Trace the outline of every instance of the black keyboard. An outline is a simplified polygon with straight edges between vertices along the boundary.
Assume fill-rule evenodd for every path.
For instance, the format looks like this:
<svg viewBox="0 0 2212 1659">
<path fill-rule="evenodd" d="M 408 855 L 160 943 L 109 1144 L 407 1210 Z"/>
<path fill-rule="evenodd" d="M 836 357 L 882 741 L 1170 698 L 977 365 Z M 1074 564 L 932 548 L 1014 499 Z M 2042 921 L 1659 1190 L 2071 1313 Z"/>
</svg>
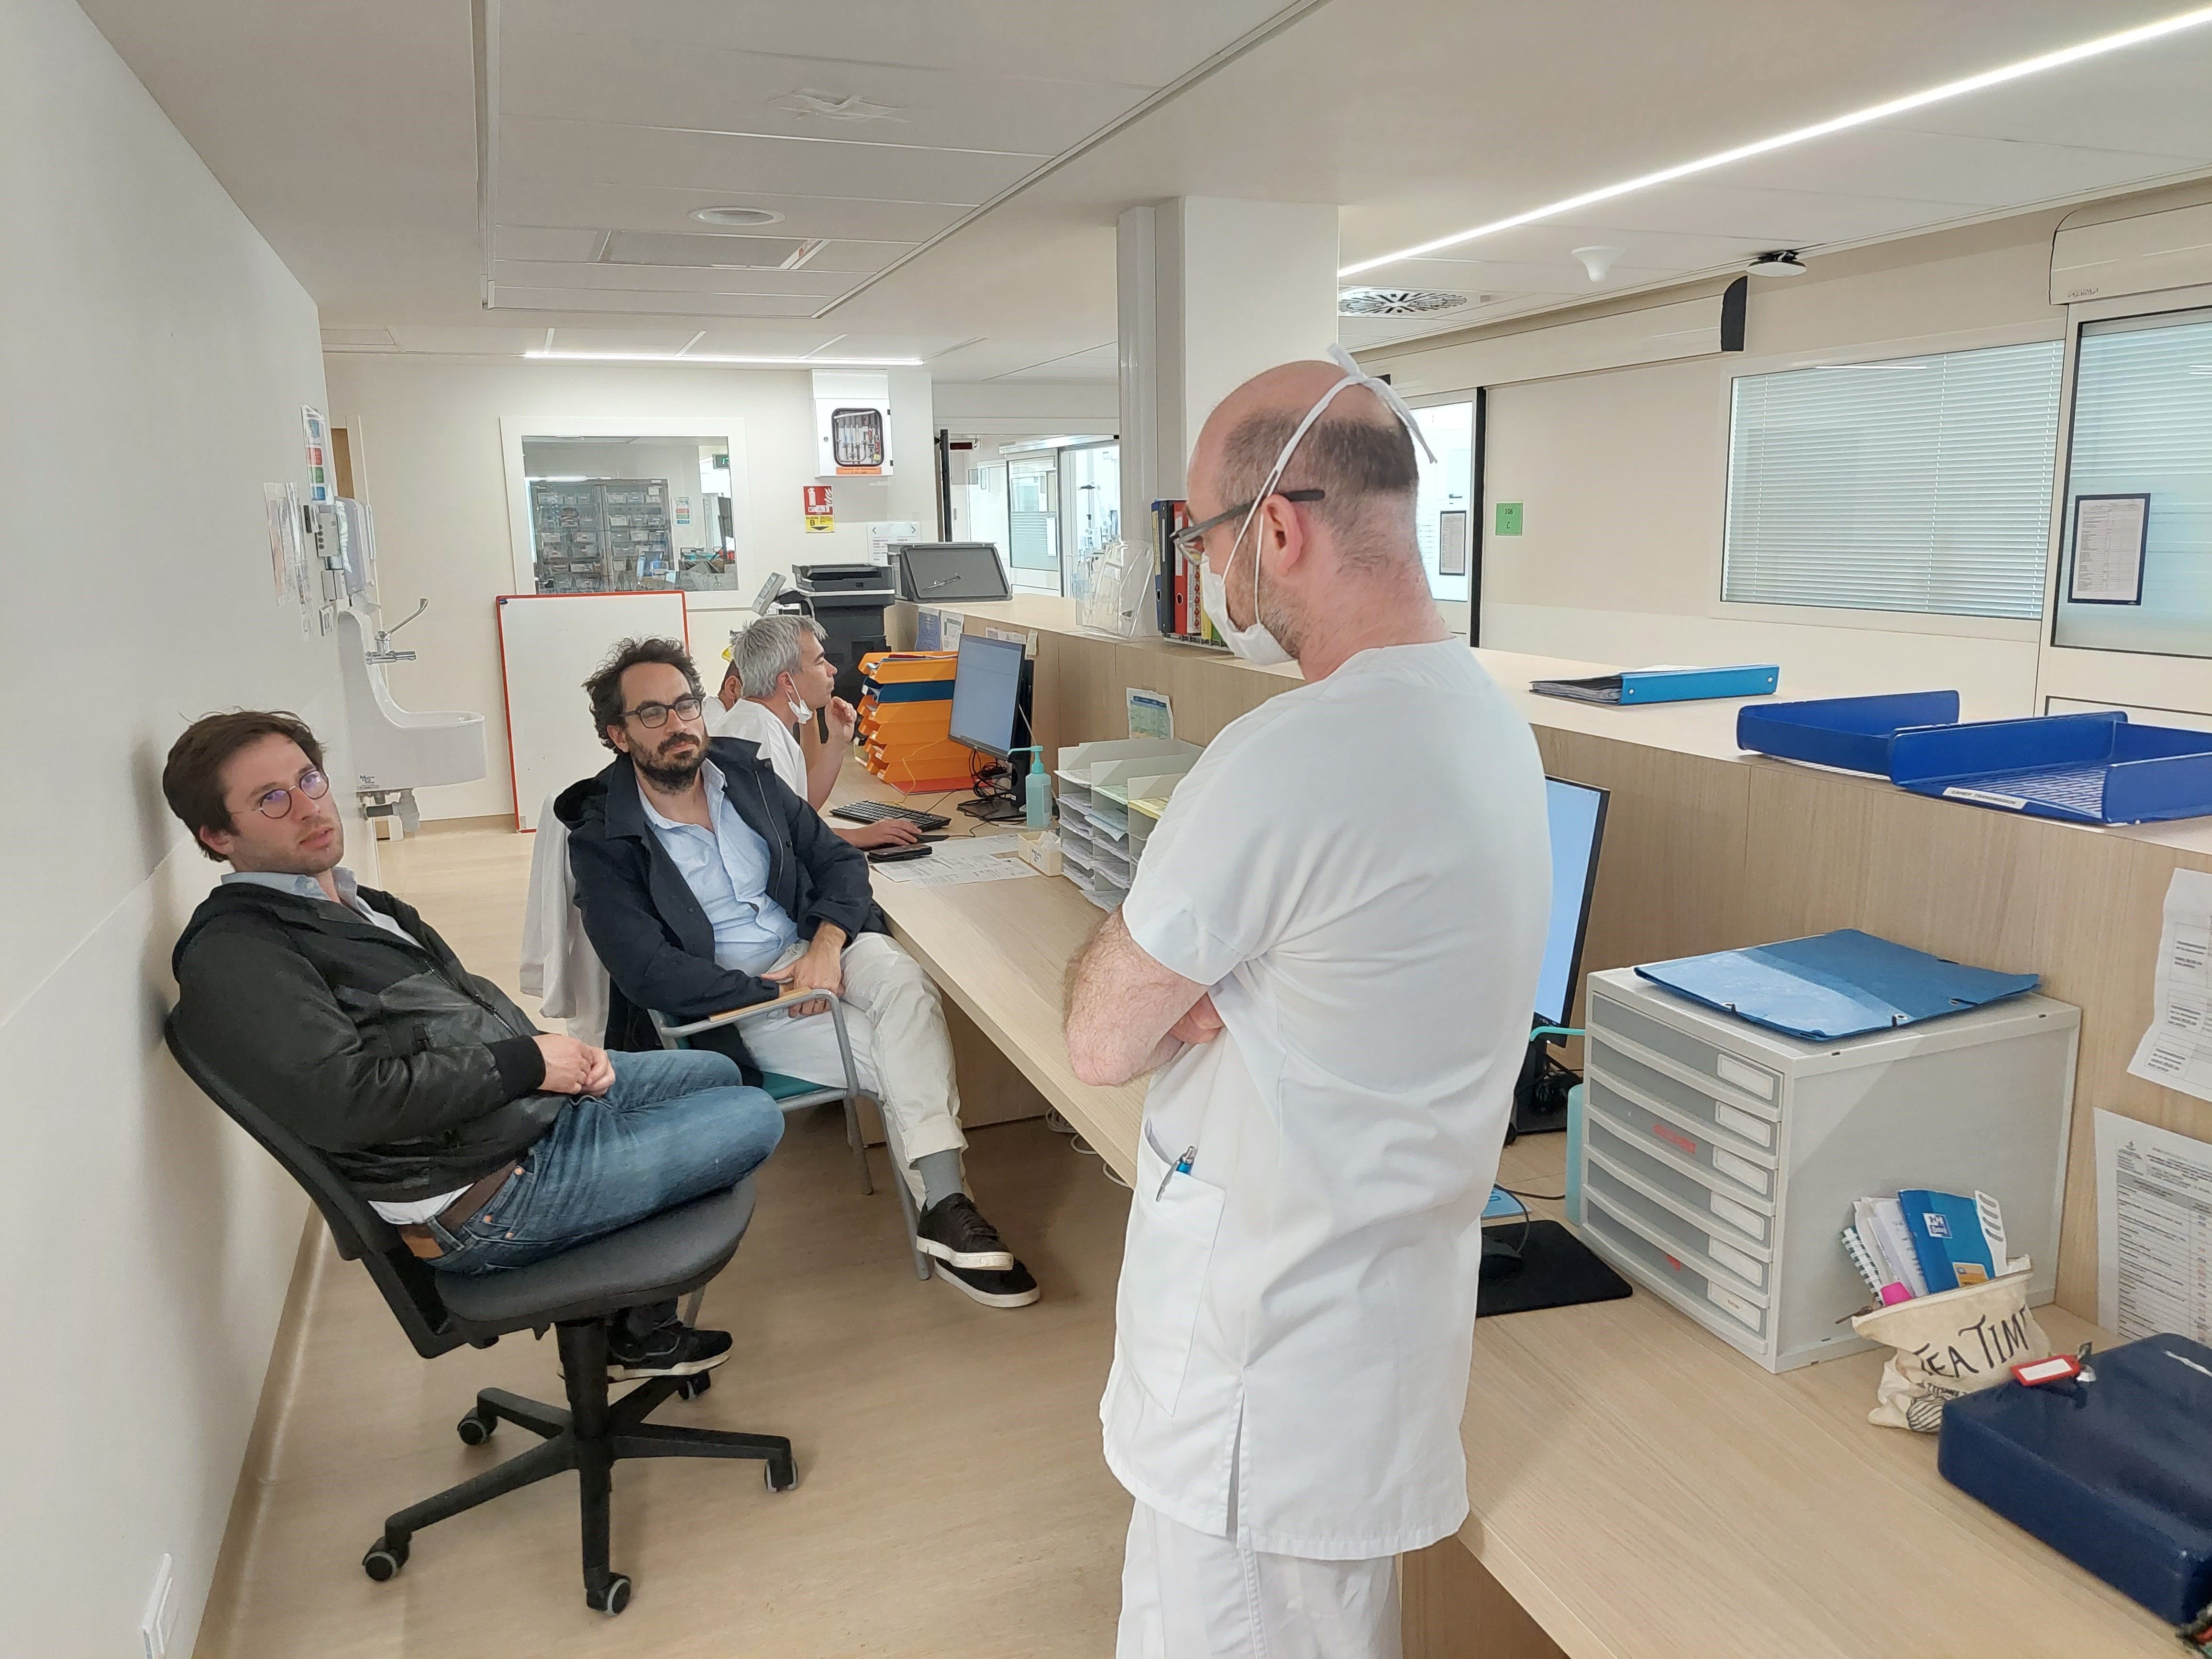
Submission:
<svg viewBox="0 0 2212 1659">
<path fill-rule="evenodd" d="M 908 822 L 924 830 L 945 829 L 949 826 L 950 819 L 943 816 L 880 802 L 863 801 L 830 809 L 831 816 L 861 823 L 870 823 L 895 819 Z"/>
</svg>

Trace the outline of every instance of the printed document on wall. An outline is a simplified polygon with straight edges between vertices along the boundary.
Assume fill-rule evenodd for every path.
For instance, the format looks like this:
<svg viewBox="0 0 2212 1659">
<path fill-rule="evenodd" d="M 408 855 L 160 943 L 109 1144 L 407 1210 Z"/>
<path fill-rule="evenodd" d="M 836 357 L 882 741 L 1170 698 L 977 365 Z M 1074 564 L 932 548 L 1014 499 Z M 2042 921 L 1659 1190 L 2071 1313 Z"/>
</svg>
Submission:
<svg viewBox="0 0 2212 1659">
<path fill-rule="evenodd" d="M 2132 1075 L 2212 1100 L 2212 874 L 2178 868 L 2172 875 L 2166 896 L 2154 978 L 2154 1015 L 2128 1067 Z"/>
<path fill-rule="evenodd" d="M 2095 1114 L 2094 1132 L 2099 1225 L 2099 1322 L 2128 1340 L 2171 1333 L 2212 1342 L 2212 1145 L 2100 1109 Z"/>
</svg>

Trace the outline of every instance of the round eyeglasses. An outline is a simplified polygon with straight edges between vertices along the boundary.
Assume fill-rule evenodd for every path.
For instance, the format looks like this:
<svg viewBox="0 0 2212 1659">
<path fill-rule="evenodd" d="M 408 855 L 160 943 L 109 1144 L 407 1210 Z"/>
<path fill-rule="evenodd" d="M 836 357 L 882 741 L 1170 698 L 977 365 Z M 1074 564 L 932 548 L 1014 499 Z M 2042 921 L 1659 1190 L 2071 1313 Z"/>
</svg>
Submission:
<svg viewBox="0 0 2212 1659">
<path fill-rule="evenodd" d="M 328 794 L 330 785 L 327 776 L 319 769 L 310 769 L 301 774 L 293 787 L 276 787 L 261 795 L 253 805 L 261 814 L 272 819 L 283 819 L 292 811 L 295 793 L 309 800 L 320 799 Z"/>
<path fill-rule="evenodd" d="M 672 713 L 687 721 L 698 718 L 705 700 L 702 695 L 691 694 L 678 697 L 672 703 L 648 702 L 626 712 L 625 718 L 634 718 L 647 729 L 658 729 L 664 726 Z"/>
</svg>

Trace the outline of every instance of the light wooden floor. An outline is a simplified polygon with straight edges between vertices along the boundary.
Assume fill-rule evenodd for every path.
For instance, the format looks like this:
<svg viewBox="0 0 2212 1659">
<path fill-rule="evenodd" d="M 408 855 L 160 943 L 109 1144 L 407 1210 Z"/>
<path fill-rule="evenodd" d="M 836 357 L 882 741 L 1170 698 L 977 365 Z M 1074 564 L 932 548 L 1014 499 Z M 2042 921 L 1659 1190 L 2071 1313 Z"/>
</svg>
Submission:
<svg viewBox="0 0 2212 1659">
<path fill-rule="evenodd" d="M 241 1497 L 198 1653 L 201 1659 L 386 1659 L 584 1656 L 1102 1656 L 1110 1650 L 1127 1501 L 1101 1462 L 1095 1405 L 1107 1370 L 1126 1194 L 1036 1120 L 975 1131 L 969 1164 L 976 1192 L 1043 1285 L 1043 1301 L 1022 1311 L 984 1310 L 945 1285 L 913 1279 L 879 1149 L 875 1197 L 859 1194 L 834 1113 L 801 1116 L 759 1178 L 760 1212 L 736 1261 L 708 1290 L 702 1322 L 733 1331 L 737 1352 L 702 1400 L 664 1407 L 663 1420 L 786 1434 L 796 1443 L 801 1486 L 771 1497 L 752 1465 L 672 1461 L 620 1465 L 615 1473 L 614 1561 L 636 1584 L 629 1611 L 611 1620 L 584 1607 L 578 1571 L 574 1481 L 562 1476 L 416 1535 L 411 1561 L 394 1582 L 373 1584 L 357 1565 L 386 1512 L 467 1476 L 528 1443 L 510 1426 L 480 1449 L 462 1447 L 452 1427 L 479 1386 L 561 1398 L 551 1346 L 522 1337 L 424 1362 L 409 1348 L 364 1273 L 322 1246 L 312 1261 L 298 1375 L 276 1415 L 264 1471 Z M 384 852 L 382 882 L 415 902 L 473 967 L 513 988 L 528 837 L 475 828 L 433 833 Z"/>
</svg>

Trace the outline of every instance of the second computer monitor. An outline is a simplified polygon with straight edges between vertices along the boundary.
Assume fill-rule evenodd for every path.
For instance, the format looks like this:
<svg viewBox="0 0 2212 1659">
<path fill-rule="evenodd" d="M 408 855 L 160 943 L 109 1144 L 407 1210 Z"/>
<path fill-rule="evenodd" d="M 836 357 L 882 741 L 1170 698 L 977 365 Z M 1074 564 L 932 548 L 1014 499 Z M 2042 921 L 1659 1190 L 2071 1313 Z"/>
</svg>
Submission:
<svg viewBox="0 0 2212 1659">
<path fill-rule="evenodd" d="M 985 754 L 1006 759 L 1013 750 L 1025 648 L 1022 641 L 994 639 L 981 634 L 963 634 L 959 642 L 949 732 L 951 740 Z"/>
<path fill-rule="evenodd" d="M 1590 902 L 1608 797 L 1607 791 L 1547 777 L 1546 787 L 1552 871 L 1552 887 L 1549 924 L 1534 1012 L 1540 1024 L 1554 1026 L 1568 1025 L 1586 935 Z"/>
</svg>

